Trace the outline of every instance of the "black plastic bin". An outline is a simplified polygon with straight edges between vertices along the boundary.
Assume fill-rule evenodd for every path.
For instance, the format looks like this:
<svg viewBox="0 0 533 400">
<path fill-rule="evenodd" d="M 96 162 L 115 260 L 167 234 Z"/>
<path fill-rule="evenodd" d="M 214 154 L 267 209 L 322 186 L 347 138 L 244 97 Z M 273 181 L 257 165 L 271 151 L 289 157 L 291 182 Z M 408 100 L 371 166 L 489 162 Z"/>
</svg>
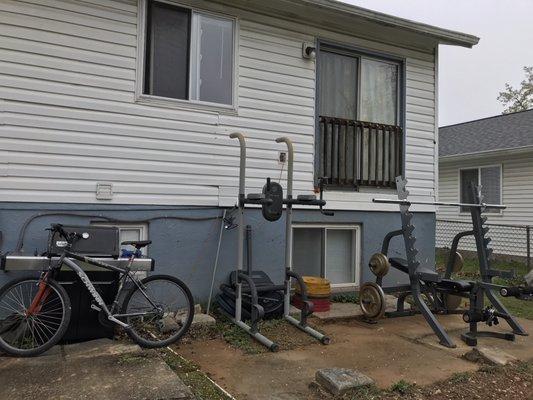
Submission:
<svg viewBox="0 0 533 400">
<path fill-rule="evenodd" d="M 99 322 L 97 311 L 91 309 L 93 299 L 85 285 L 80 280 L 78 276 L 72 271 L 61 271 L 57 278 L 58 282 L 65 288 L 70 298 L 72 309 L 70 324 L 66 333 L 63 337 L 62 342 L 75 342 L 103 338 L 113 338 L 114 327 L 106 327 Z M 118 273 L 111 271 L 86 271 L 86 273 L 107 305 L 112 303 L 118 291 Z"/>
</svg>

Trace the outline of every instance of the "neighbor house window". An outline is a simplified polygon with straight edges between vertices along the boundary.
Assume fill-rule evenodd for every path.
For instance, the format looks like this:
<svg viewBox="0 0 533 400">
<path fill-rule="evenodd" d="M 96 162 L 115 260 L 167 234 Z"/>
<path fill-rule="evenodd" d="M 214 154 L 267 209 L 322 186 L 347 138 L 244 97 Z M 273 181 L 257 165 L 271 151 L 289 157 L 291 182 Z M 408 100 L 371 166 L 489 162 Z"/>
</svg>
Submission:
<svg viewBox="0 0 533 400">
<path fill-rule="evenodd" d="M 470 185 L 472 184 L 476 186 L 481 185 L 481 192 L 484 197 L 482 202 L 489 204 L 501 204 L 501 189 L 502 185 L 501 174 L 501 165 L 492 166 L 463 169 L 460 170 L 460 201 L 464 203 L 470 203 L 472 202 Z M 501 210 L 493 209 L 487 209 L 485 212 L 499 213 Z M 468 208 L 461 208 L 461 212 L 469 212 Z"/>
<path fill-rule="evenodd" d="M 147 1 L 144 77 L 144 94 L 175 99 L 196 101 L 226 105 L 233 105 L 234 69 L 234 48 L 235 22 L 231 19 L 204 13 L 158 1 Z"/>
<path fill-rule="evenodd" d="M 302 226 L 293 227 L 293 246 L 292 263 L 294 271 L 304 276 L 314 276 L 325 277 L 334 285 L 338 286 L 355 285 L 359 283 L 358 259 L 359 255 L 359 227 L 327 226 Z"/>
<path fill-rule="evenodd" d="M 393 61 L 367 56 L 346 50 L 341 50 L 324 46 L 321 50 L 318 57 L 319 83 L 319 116 L 331 117 L 392 125 L 398 125 L 399 105 L 400 63 Z"/>
</svg>

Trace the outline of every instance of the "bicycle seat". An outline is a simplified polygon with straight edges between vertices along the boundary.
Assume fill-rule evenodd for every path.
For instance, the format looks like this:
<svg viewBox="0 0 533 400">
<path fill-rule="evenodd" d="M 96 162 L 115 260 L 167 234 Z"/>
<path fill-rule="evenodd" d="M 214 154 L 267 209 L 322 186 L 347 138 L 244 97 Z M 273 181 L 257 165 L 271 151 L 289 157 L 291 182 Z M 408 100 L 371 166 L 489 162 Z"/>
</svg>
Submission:
<svg viewBox="0 0 533 400">
<path fill-rule="evenodd" d="M 142 240 L 138 241 L 125 241 L 120 244 L 123 245 L 131 245 L 135 247 L 136 249 L 140 249 L 147 246 L 151 244 L 153 242 L 150 240 Z"/>
</svg>

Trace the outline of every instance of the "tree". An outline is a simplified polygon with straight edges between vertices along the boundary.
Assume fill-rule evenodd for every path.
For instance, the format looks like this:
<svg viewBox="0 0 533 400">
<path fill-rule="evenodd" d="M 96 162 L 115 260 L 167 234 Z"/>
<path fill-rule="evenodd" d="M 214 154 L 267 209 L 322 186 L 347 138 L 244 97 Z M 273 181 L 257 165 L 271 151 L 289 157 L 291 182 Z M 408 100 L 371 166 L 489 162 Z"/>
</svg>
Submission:
<svg viewBox="0 0 533 400">
<path fill-rule="evenodd" d="M 533 108 L 533 66 L 523 68 L 526 78 L 520 83 L 520 87 L 516 89 L 508 83 L 505 84 L 505 91 L 500 92 L 497 99 L 500 101 L 505 108 L 503 114 L 527 110 Z"/>
</svg>

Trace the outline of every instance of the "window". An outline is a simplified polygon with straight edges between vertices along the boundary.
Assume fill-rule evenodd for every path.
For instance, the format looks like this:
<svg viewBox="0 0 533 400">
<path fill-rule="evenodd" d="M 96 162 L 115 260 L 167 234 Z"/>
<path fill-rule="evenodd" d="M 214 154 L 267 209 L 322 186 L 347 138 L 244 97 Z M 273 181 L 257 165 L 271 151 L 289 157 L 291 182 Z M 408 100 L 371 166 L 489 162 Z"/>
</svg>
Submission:
<svg viewBox="0 0 533 400">
<path fill-rule="evenodd" d="M 121 245 L 122 242 L 127 241 L 148 240 L 148 224 L 118 224 L 106 223 L 94 222 L 93 225 L 104 226 L 117 227 L 119 230 L 119 244 L 122 252 L 123 249 L 130 250 L 134 250 L 134 248 L 130 246 L 125 246 Z M 141 251 L 143 255 L 147 255 L 147 247 L 143 247 Z"/>
<path fill-rule="evenodd" d="M 398 125 L 399 105 L 399 87 L 400 63 L 383 59 L 373 58 L 345 50 L 338 50 L 325 46 L 320 52 L 318 58 L 319 80 L 319 115 L 323 116 L 393 125 Z"/>
<path fill-rule="evenodd" d="M 195 101 L 225 105 L 233 105 L 234 69 L 234 45 L 235 25 L 234 20 L 195 11 L 166 3 L 149 0 L 147 4 L 144 74 L 144 94 L 181 100 Z"/>
<path fill-rule="evenodd" d="M 294 233 L 292 263 L 294 271 L 304 276 L 320 276 L 329 279 L 332 284 L 338 286 L 357 285 L 359 281 L 358 267 L 359 227 L 344 227 L 296 226 L 292 229 Z"/>
<path fill-rule="evenodd" d="M 501 178 L 501 166 L 493 166 L 464 169 L 460 169 L 460 201 L 464 203 L 470 203 L 472 202 L 470 185 L 472 184 L 476 186 L 481 185 L 481 192 L 484 197 L 484 202 L 490 204 L 501 204 L 501 187 L 502 183 Z M 500 213 L 500 210 L 494 209 L 488 209 L 484 212 L 491 213 Z M 461 212 L 468 212 L 469 208 L 461 208 Z"/>
</svg>

